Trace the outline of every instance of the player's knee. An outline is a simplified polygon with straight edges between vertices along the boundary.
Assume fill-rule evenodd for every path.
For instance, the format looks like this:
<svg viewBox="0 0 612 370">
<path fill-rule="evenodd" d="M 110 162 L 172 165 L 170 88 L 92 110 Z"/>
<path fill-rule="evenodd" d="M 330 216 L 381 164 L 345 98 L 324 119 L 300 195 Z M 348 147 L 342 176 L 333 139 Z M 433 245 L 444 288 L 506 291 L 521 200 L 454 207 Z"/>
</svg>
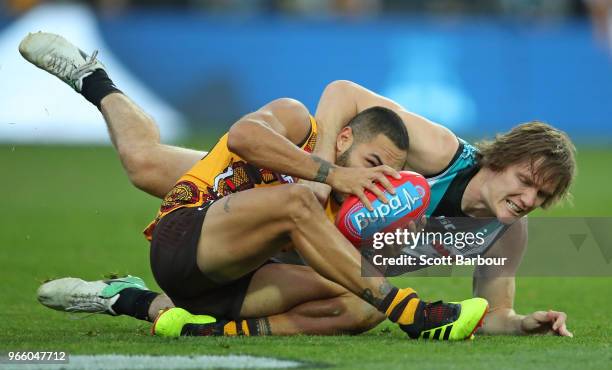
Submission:
<svg viewBox="0 0 612 370">
<path fill-rule="evenodd" d="M 124 167 L 130 181 L 135 187 L 146 191 L 150 186 L 150 180 L 149 182 L 150 175 L 156 171 L 156 164 L 152 157 L 146 149 L 139 148 L 139 149 L 132 148 L 132 149 L 119 150 L 119 154 Z"/>
<path fill-rule="evenodd" d="M 294 220 L 301 220 L 305 218 L 309 218 L 316 209 L 316 207 L 321 207 L 317 199 L 312 190 L 308 186 L 301 184 L 293 184 L 287 187 L 287 192 L 288 200 L 287 202 L 290 216 Z"/>
</svg>

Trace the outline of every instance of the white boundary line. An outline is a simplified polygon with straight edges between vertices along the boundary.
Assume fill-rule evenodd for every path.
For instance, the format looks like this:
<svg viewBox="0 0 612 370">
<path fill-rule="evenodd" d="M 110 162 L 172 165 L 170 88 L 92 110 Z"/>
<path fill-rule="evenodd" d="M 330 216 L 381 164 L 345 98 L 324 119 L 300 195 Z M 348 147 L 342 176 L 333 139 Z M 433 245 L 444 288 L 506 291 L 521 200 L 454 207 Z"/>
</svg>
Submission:
<svg viewBox="0 0 612 370">
<path fill-rule="evenodd" d="M 150 370 L 163 369 L 172 370 L 179 369 L 183 370 L 194 369 L 269 369 L 292 368 L 300 367 L 304 364 L 296 361 L 245 355 L 210 355 L 176 356 L 128 355 L 74 355 L 69 357 L 69 363 L 47 364 L 40 364 L 24 363 L 0 364 L 0 370 L 71 370 L 75 369 L 84 370 Z"/>
</svg>

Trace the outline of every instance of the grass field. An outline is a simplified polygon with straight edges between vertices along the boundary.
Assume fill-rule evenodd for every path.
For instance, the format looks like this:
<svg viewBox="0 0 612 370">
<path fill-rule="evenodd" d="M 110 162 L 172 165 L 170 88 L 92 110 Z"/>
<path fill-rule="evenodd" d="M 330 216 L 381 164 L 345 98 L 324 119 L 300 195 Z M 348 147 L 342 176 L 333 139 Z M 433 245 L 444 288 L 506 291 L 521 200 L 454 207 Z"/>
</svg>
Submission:
<svg viewBox="0 0 612 370">
<path fill-rule="evenodd" d="M 574 339 L 551 337 L 478 337 L 475 341 L 458 343 L 433 343 L 409 341 L 395 326 L 383 325 L 368 334 L 352 337 L 184 338 L 177 340 L 166 340 L 149 336 L 149 324 L 124 317 L 112 318 L 101 315 L 75 320 L 63 313 L 51 311 L 38 304 L 35 297 L 36 288 L 44 279 L 67 276 L 97 279 L 110 272 L 131 274 L 143 277 L 150 287 L 156 287 L 148 266 L 148 245 L 139 233 L 156 212 L 159 201 L 132 188 L 124 174 L 113 151 L 105 147 L 30 147 L 0 145 L 0 168 L 3 174 L 0 186 L 2 196 L 0 218 L 0 352 L 12 350 L 63 350 L 75 354 L 247 354 L 299 360 L 340 369 L 381 369 L 404 368 L 427 369 L 566 369 L 612 369 L 612 325 L 609 318 L 612 301 L 612 278 L 522 278 L 518 280 L 516 307 L 520 313 L 552 308 L 568 312 L 569 328 L 576 334 Z M 579 155 L 580 174 L 574 190 L 574 208 L 564 207 L 551 212 L 557 216 L 609 216 L 612 212 L 612 194 L 607 188 L 612 151 L 582 149 Z M 427 299 L 461 299 L 470 295 L 471 280 L 464 278 L 420 278 L 409 281 Z M 401 284 L 408 284 L 407 280 L 397 280 Z"/>
</svg>

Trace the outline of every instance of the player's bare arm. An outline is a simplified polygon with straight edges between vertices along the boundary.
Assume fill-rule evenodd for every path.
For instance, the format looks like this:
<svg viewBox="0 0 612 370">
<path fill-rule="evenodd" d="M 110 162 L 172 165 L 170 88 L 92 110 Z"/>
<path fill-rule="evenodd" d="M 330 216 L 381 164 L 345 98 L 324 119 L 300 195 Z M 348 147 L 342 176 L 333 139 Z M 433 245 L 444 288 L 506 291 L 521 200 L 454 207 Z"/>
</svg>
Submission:
<svg viewBox="0 0 612 370">
<path fill-rule="evenodd" d="M 184 173 L 206 154 L 206 152 L 162 144 L 160 140 L 159 131 L 153 119 L 126 96 L 116 92 L 101 99 L 100 109 L 105 119 L 110 135 L 111 140 L 118 153 L 123 166 L 131 182 L 140 189 L 150 194 L 161 198 L 170 191 L 180 176 Z M 340 81 L 330 84 L 324 93 L 317 114 L 320 132 L 318 143 L 314 152 L 316 156 L 330 163 L 335 163 L 335 140 L 337 132 L 354 116 L 359 112 L 355 109 L 346 109 L 342 106 L 333 109 L 334 98 L 348 81 Z M 269 110 L 252 113 L 253 117 L 258 115 L 277 114 L 293 123 L 298 123 L 294 129 L 294 141 L 300 134 L 299 126 L 308 120 L 306 109 L 297 102 L 288 100 L 278 100 L 275 104 L 265 107 Z M 326 199 L 330 189 L 323 182 L 309 185 L 320 200 Z M 339 127 L 335 122 L 343 122 Z M 292 108 L 297 110 L 291 113 Z"/>
<path fill-rule="evenodd" d="M 475 272 L 473 285 L 474 291 L 474 296 L 479 296 L 488 300 L 490 304 L 490 312 L 479 332 L 489 334 L 524 335 L 535 334 L 553 334 L 563 336 L 574 336 L 565 325 L 567 317 L 565 313 L 551 310 L 547 311 L 537 311 L 528 315 L 517 314 L 514 309 L 515 287 L 515 274 L 523 257 L 527 244 L 527 217 L 523 217 L 509 228 L 503 236 L 485 256 L 490 257 L 507 257 L 506 265 L 493 267 L 479 266 Z"/>
<path fill-rule="evenodd" d="M 338 80 L 329 84 L 324 91 L 319 101 L 315 117 L 322 123 L 322 144 L 329 148 L 332 144 L 333 138 L 347 123 L 350 118 L 362 111 L 373 106 L 382 106 L 394 110 L 403 120 L 407 128 L 410 139 L 406 168 L 426 175 L 440 172 L 450 161 L 458 148 L 458 142 L 454 134 L 446 128 L 414 113 L 410 112 L 392 100 L 377 94 L 353 82 L 344 80 Z"/>
<path fill-rule="evenodd" d="M 357 195 L 371 209 L 371 205 L 364 193 L 365 188 L 378 196 L 381 200 L 386 201 L 384 194 L 374 183 L 380 183 L 393 192 L 393 188 L 385 176 L 398 176 L 398 172 L 390 166 L 380 162 L 378 166 L 371 168 L 351 168 L 338 166 L 329 161 L 314 154 L 310 154 L 298 148 L 295 144 L 303 142 L 307 135 L 310 126 L 309 113 L 303 105 L 295 100 L 283 98 L 272 102 L 257 111 L 243 117 L 230 128 L 228 135 L 228 149 L 256 166 L 269 169 L 303 179 L 327 184 L 341 193 Z M 347 132 L 352 129 L 346 128 Z"/>
</svg>

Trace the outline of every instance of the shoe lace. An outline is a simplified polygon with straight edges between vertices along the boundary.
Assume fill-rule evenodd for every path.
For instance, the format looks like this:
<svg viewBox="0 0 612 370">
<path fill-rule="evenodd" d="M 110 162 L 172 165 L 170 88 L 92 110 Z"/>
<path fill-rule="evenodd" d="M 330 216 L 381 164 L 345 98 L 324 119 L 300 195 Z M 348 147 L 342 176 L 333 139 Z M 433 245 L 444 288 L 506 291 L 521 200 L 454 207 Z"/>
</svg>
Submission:
<svg viewBox="0 0 612 370">
<path fill-rule="evenodd" d="M 98 50 L 94 50 L 94 51 L 90 57 L 89 61 L 88 61 L 77 68 L 71 73 L 70 77 L 74 80 L 78 79 L 82 76 L 84 72 L 90 72 L 91 69 L 97 62 L 96 58 L 98 54 Z"/>
<path fill-rule="evenodd" d="M 66 308 L 66 311 L 71 312 L 86 312 L 94 314 L 108 312 L 107 303 L 108 299 L 100 297 L 96 295 L 90 294 L 76 294 L 71 297 L 70 306 Z"/>
<path fill-rule="evenodd" d="M 64 55 L 54 53 L 50 55 L 47 64 L 47 66 L 52 72 L 69 80 L 77 80 L 82 76 L 84 72 L 89 72 L 92 67 L 97 63 L 97 58 L 98 50 L 95 50 L 92 54 L 88 61 L 77 67 L 73 60 L 64 56 Z"/>
<path fill-rule="evenodd" d="M 77 68 L 75 64 L 69 59 L 61 55 L 55 54 L 51 54 L 47 63 L 47 67 L 53 72 L 58 75 L 64 76 L 68 75 L 67 71 L 72 70 Z"/>
</svg>

